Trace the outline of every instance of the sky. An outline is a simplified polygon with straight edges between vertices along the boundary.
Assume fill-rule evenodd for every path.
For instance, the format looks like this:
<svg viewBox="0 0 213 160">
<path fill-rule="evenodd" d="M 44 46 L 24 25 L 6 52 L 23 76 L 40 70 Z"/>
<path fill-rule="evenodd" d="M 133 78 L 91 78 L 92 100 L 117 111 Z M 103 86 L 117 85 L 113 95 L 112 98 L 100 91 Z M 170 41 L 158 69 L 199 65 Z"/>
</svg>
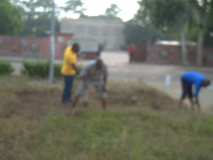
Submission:
<svg viewBox="0 0 213 160">
<path fill-rule="evenodd" d="M 95 16 L 99 15 L 104 14 L 106 9 L 112 4 L 116 4 L 121 10 L 121 11 L 118 15 L 119 17 L 125 21 L 129 20 L 134 17 L 135 13 L 136 14 L 139 7 L 137 1 L 139 0 L 82 0 L 84 4 L 84 8 L 86 8 L 85 14 L 91 16 Z M 62 13 L 61 17 L 70 17 L 75 18 L 75 16 L 70 13 Z M 66 0 L 55 0 L 56 4 L 60 6 L 64 6 L 63 5 L 65 1 Z"/>
</svg>

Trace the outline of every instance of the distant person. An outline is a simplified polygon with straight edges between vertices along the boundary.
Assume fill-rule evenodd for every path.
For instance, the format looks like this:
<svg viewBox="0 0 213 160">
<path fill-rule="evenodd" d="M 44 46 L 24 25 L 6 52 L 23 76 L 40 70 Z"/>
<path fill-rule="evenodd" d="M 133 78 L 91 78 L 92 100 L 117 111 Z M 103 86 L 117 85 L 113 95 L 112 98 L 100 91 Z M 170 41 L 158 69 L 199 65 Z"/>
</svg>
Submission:
<svg viewBox="0 0 213 160">
<path fill-rule="evenodd" d="M 204 88 L 208 87 L 211 83 L 204 75 L 198 72 L 192 71 L 191 72 L 187 72 L 182 75 L 181 78 L 182 89 L 182 93 L 180 101 L 180 105 L 187 96 L 190 101 L 191 105 L 193 108 L 194 110 L 194 105 L 196 105 L 198 110 L 200 110 L 200 106 L 199 97 L 201 89 Z"/>
<path fill-rule="evenodd" d="M 133 62 L 134 55 L 136 51 L 136 48 L 134 44 L 130 44 L 128 48 L 129 60 L 130 63 Z"/>
<path fill-rule="evenodd" d="M 97 57 L 100 58 L 101 57 L 101 53 L 102 53 L 104 49 L 104 45 L 103 44 L 99 44 L 98 46 L 97 53 Z"/>
<path fill-rule="evenodd" d="M 96 91 L 97 96 L 100 98 L 103 109 L 106 109 L 106 99 L 107 93 L 106 88 L 108 76 L 107 68 L 103 61 L 100 59 L 96 59 L 95 61 L 87 66 L 81 71 L 80 76 L 81 80 L 77 93 L 77 95 L 73 102 L 73 108 L 76 106 L 80 98 L 84 96 L 87 96 L 89 89 L 95 89 Z"/>
<path fill-rule="evenodd" d="M 78 69 L 76 65 L 77 63 L 77 57 L 80 50 L 80 47 L 78 43 L 74 43 L 71 48 L 69 46 L 65 49 L 64 58 L 63 64 L 61 72 L 64 77 L 64 88 L 63 92 L 62 101 L 64 104 L 70 103 L 72 100 L 72 94 L 73 84 L 75 77 L 78 72 Z"/>
</svg>

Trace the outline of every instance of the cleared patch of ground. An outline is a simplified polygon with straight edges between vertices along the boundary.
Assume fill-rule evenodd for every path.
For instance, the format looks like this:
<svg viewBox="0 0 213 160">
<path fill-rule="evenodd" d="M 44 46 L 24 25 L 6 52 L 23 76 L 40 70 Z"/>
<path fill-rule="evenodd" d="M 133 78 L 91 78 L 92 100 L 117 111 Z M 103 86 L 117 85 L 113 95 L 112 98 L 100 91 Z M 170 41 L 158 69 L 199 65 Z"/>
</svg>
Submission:
<svg viewBox="0 0 213 160">
<path fill-rule="evenodd" d="M 146 86 L 140 82 L 134 84 L 125 82 L 119 83 L 110 83 L 108 90 L 109 90 L 108 109 L 103 111 L 91 92 L 91 98 L 90 105 L 86 108 L 81 105 L 78 106 L 76 114 L 72 116 L 66 113 L 70 110 L 66 108 L 60 103 L 62 83 L 49 86 L 46 82 L 27 79 L 25 78 L 9 78 L 5 77 L 0 79 L 1 84 L 0 89 L 0 160 L 84 160 L 139 160 L 143 159 L 150 160 L 199 160 L 203 159 L 208 160 L 212 160 L 213 156 L 212 152 L 213 148 L 213 129 L 212 125 L 213 121 L 212 115 L 208 115 L 203 113 L 196 113 L 189 110 L 179 109 L 177 101 L 162 93 Z"/>
</svg>

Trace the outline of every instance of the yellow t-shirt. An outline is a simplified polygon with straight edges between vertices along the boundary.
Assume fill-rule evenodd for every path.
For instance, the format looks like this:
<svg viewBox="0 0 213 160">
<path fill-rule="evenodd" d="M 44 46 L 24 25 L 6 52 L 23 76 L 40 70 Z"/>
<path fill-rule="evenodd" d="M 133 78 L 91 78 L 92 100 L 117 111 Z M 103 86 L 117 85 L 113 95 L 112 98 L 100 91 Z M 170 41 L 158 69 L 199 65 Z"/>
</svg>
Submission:
<svg viewBox="0 0 213 160">
<path fill-rule="evenodd" d="M 64 54 L 64 60 L 63 65 L 61 71 L 62 75 L 67 76 L 72 76 L 76 75 L 76 71 L 72 66 L 72 64 L 76 65 L 77 63 L 77 55 L 74 53 L 73 52 L 71 48 L 69 47 L 67 47 Z"/>
</svg>

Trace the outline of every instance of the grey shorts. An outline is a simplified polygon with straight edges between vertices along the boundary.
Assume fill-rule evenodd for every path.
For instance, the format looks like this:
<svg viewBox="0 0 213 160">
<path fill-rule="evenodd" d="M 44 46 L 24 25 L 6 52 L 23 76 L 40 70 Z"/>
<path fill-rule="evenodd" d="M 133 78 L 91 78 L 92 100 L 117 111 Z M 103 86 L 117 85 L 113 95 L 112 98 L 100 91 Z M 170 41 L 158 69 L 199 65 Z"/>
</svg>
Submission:
<svg viewBox="0 0 213 160">
<path fill-rule="evenodd" d="M 77 96 L 81 97 L 85 96 L 83 97 L 88 97 L 89 92 L 92 88 L 93 89 L 96 91 L 96 96 L 97 94 L 98 98 L 107 98 L 107 93 L 105 89 L 105 84 L 101 82 L 97 81 L 81 81 L 79 85 L 79 87 L 77 91 Z"/>
</svg>

